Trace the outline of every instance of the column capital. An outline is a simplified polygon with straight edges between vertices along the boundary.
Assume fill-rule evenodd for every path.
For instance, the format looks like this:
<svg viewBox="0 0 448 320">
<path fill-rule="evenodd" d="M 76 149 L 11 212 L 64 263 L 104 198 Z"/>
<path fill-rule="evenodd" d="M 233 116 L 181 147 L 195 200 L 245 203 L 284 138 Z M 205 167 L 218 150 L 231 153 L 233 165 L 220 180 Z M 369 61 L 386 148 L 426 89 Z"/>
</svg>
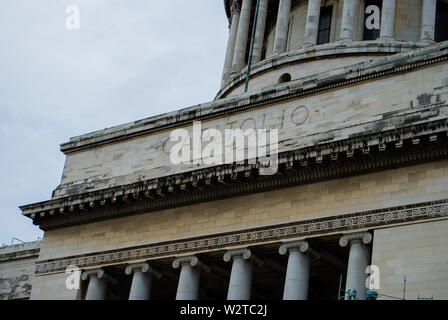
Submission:
<svg viewBox="0 0 448 320">
<path fill-rule="evenodd" d="M 368 232 L 358 232 L 356 233 L 349 233 L 342 236 L 339 241 L 339 245 L 342 247 L 345 247 L 350 243 L 354 241 L 361 241 L 365 244 L 369 244 L 372 240 L 372 235 Z"/>
<path fill-rule="evenodd" d="M 233 249 L 229 250 L 224 254 L 223 259 L 226 262 L 228 262 L 234 258 L 237 257 L 243 258 L 244 260 L 248 260 L 260 266 L 264 263 L 261 259 L 254 255 L 252 251 L 248 248 L 239 248 L 237 249 Z"/>
<path fill-rule="evenodd" d="M 97 268 L 99 269 L 93 269 L 84 271 L 82 274 L 81 279 L 84 280 L 95 278 L 99 279 L 103 279 L 108 281 L 114 284 L 115 283 L 118 281 L 106 274 L 102 268 Z"/>
<path fill-rule="evenodd" d="M 310 247 L 308 242 L 304 240 L 297 240 L 295 241 L 283 242 L 279 249 L 279 254 L 284 255 L 288 254 L 292 251 L 299 251 L 303 253 L 307 253 L 315 257 L 316 258 L 320 258 L 320 254 L 311 248 Z"/>
<path fill-rule="evenodd" d="M 174 260 L 172 264 L 173 269 L 177 269 L 185 265 L 189 265 L 192 267 L 196 267 L 200 268 L 206 272 L 210 272 L 211 271 L 211 267 L 202 262 L 195 256 L 182 256 L 184 257 L 179 257 Z"/>
<path fill-rule="evenodd" d="M 137 263 L 128 265 L 125 270 L 126 275 L 130 275 L 133 273 L 139 272 L 146 273 L 150 274 L 158 279 L 162 278 L 162 274 L 156 270 L 151 267 L 148 263 L 144 262 L 142 263 Z"/>
</svg>

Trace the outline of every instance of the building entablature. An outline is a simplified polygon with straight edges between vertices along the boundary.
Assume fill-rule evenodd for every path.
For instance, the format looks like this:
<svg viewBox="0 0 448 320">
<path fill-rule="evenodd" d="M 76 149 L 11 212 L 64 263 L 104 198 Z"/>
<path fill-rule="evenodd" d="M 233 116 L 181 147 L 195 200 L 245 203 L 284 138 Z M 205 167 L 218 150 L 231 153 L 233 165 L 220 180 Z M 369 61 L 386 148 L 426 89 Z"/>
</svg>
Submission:
<svg viewBox="0 0 448 320">
<path fill-rule="evenodd" d="M 88 270 L 99 267 L 117 265 L 125 263 L 130 264 L 163 259 L 174 259 L 180 256 L 193 256 L 197 254 L 239 249 L 243 246 L 249 247 L 257 245 L 270 244 L 284 245 L 286 241 L 295 241 L 305 239 L 315 239 L 330 235 L 340 235 L 344 237 L 353 233 L 366 231 L 406 224 L 418 223 L 426 221 L 436 221 L 448 218 L 448 200 L 441 200 L 425 203 L 419 203 L 411 205 L 386 208 L 377 210 L 354 212 L 342 215 L 326 217 L 284 224 L 280 224 L 203 236 L 117 249 L 70 256 L 63 256 L 53 259 L 43 259 L 36 262 L 35 269 L 35 275 L 42 275 L 63 272 L 71 265 L 75 265 L 80 268 Z M 311 252 L 314 257 L 319 257 L 315 253 Z"/>
</svg>

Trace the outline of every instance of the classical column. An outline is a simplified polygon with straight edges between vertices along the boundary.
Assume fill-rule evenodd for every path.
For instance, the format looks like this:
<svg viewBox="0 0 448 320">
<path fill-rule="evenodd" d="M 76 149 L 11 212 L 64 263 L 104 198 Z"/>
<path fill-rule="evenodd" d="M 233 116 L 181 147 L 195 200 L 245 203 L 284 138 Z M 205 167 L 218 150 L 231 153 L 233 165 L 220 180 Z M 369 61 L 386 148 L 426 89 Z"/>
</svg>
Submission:
<svg viewBox="0 0 448 320">
<path fill-rule="evenodd" d="M 306 23 L 305 34 L 304 42 L 305 46 L 316 45 L 317 41 L 317 37 L 319 25 L 320 12 L 321 6 L 321 0 L 309 0 L 308 7 Z"/>
<path fill-rule="evenodd" d="M 150 300 L 153 277 L 160 279 L 162 275 L 157 271 L 151 268 L 148 263 L 139 263 L 135 264 L 130 264 L 125 270 L 125 274 L 129 275 L 133 274 L 133 278 L 129 298 L 129 300 Z"/>
<path fill-rule="evenodd" d="M 262 265 L 262 261 L 254 255 L 250 249 L 246 248 L 230 250 L 224 254 L 224 261 L 228 262 L 233 259 L 232 268 L 228 291 L 227 300 L 250 300 L 251 296 L 253 263 L 260 265 Z"/>
<path fill-rule="evenodd" d="M 381 23 L 380 38 L 385 39 L 393 39 L 394 37 L 395 16 L 396 10 L 396 0 L 383 0 L 382 9 Z"/>
<path fill-rule="evenodd" d="M 310 259 L 312 255 L 318 256 L 318 254 L 312 250 L 311 250 L 307 241 L 293 241 L 284 243 L 279 249 L 279 254 L 284 255 L 289 254 L 284 289 L 283 300 L 307 300 L 308 296 L 309 282 Z"/>
<path fill-rule="evenodd" d="M 201 269 L 208 273 L 211 269 L 211 268 L 203 263 L 195 256 L 186 256 L 184 257 L 180 257 L 174 260 L 172 266 L 176 269 L 181 267 L 181 271 L 179 279 L 177 291 L 176 300 L 197 300 L 199 291 L 200 275 Z"/>
<path fill-rule="evenodd" d="M 89 279 L 89 283 L 86 298 L 86 300 L 105 300 L 106 298 L 108 282 L 115 283 L 116 281 L 105 273 L 103 269 L 95 269 L 91 270 L 84 271 L 81 277 L 83 281 Z"/>
<path fill-rule="evenodd" d="M 261 61 L 262 51 L 264 39 L 266 23 L 267 14 L 268 10 L 268 0 L 260 0 L 260 4 L 259 8 L 258 17 L 257 28 L 256 28 L 254 44 L 253 50 L 252 61 L 254 64 Z"/>
<path fill-rule="evenodd" d="M 350 248 L 348 266 L 345 289 L 346 293 L 346 299 L 348 299 L 349 290 L 351 291 L 356 290 L 357 294 L 357 299 L 363 299 L 366 288 L 366 281 L 367 277 L 366 270 L 369 264 L 370 258 L 370 254 L 369 249 L 365 246 L 372 241 L 372 235 L 367 232 L 361 232 L 359 233 L 355 233 L 347 234 L 341 237 L 339 243 L 342 248 L 350 244 Z"/>
<path fill-rule="evenodd" d="M 436 0 L 423 0 L 422 18 L 421 35 L 421 40 L 428 42 L 433 42 L 435 37 L 435 31 L 436 9 Z"/>
<path fill-rule="evenodd" d="M 231 74 L 233 59 L 235 49 L 236 37 L 237 39 L 238 26 L 240 18 L 241 5 L 240 0 L 234 0 L 231 9 L 231 21 L 230 32 L 227 47 L 222 77 L 221 88 L 225 86 L 229 79 Z"/>
<path fill-rule="evenodd" d="M 287 38 L 288 34 L 289 23 L 291 7 L 291 0 L 280 0 L 279 5 L 275 34 L 274 39 L 274 46 L 273 51 L 274 55 L 282 53 L 286 51 Z"/>
<path fill-rule="evenodd" d="M 234 54 L 233 59 L 232 69 L 232 73 L 236 73 L 240 72 L 243 68 L 245 63 L 245 59 L 248 40 L 249 34 L 250 21 L 252 9 L 252 0 L 243 0 L 242 4 L 240 17 L 239 21 Z"/>
<path fill-rule="evenodd" d="M 357 5 L 357 1 L 359 0 L 344 0 L 342 17 L 341 28 L 341 40 L 346 41 L 353 41 L 354 31 L 355 17 L 357 16 L 356 11 Z"/>
</svg>

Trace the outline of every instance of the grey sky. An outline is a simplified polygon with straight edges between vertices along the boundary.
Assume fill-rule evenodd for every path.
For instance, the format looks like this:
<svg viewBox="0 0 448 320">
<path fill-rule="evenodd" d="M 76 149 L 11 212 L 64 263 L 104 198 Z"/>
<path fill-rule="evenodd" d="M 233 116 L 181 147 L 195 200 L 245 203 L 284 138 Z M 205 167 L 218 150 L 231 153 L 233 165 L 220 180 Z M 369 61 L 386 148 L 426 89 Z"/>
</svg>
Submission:
<svg viewBox="0 0 448 320">
<path fill-rule="evenodd" d="M 18 206 L 50 199 L 52 190 L 59 184 L 65 159 L 59 148 L 59 144 L 67 141 L 70 137 L 212 100 L 219 86 L 227 38 L 227 23 L 222 0 L 70 0 L 0 0 L 0 237 L 0 243 L 10 244 L 12 236 L 30 242 L 43 234 L 30 220 L 21 216 Z M 65 29 L 65 9 L 70 3 L 80 7 L 81 29 L 77 31 Z"/>
</svg>

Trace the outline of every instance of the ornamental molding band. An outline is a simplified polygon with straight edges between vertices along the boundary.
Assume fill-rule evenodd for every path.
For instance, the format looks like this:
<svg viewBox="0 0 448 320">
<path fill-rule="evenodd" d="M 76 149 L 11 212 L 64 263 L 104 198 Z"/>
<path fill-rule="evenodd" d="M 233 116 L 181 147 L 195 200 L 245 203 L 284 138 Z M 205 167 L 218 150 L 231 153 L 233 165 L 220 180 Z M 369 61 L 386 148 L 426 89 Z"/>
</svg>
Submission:
<svg viewBox="0 0 448 320">
<path fill-rule="evenodd" d="M 219 200 L 234 196 L 266 191 L 281 188 L 392 168 L 398 165 L 402 166 L 440 160 L 448 158 L 448 105 L 440 104 L 407 114 L 391 115 L 388 118 L 372 122 L 364 128 L 364 133 L 341 140 L 327 141 L 323 138 L 323 143 L 295 150 L 279 153 L 279 172 L 273 176 L 262 176 L 258 174 L 259 164 L 237 164 L 218 166 L 112 188 L 60 198 L 21 207 L 23 214 L 33 219 L 33 223 L 40 226 L 43 231 L 113 218 L 144 213 L 202 202 Z M 374 132 L 379 128 L 384 128 L 382 132 Z"/>
<path fill-rule="evenodd" d="M 129 248 L 125 249 L 113 250 L 85 255 L 74 256 L 57 259 L 38 261 L 35 267 L 35 274 L 40 275 L 49 273 L 62 272 L 70 265 L 75 265 L 80 268 L 98 267 L 104 265 L 129 263 L 133 261 L 158 259 L 162 257 L 175 257 L 181 254 L 191 254 L 215 250 L 225 250 L 233 246 L 237 247 L 303 238 L 308 238 L 330 234 L 358 230 L 373 229 L 400 224 L 427 220 L 444 219 L 448 218 L 448 199 L 440 201 L 354 213 L 309 220 L 286 224 L 262 227 L 246 230 L 173 241 Z M 180 265 L 181 261 L 198 263 L 197 256 L 178 257 L 173 266 Z"/>
</svg>

